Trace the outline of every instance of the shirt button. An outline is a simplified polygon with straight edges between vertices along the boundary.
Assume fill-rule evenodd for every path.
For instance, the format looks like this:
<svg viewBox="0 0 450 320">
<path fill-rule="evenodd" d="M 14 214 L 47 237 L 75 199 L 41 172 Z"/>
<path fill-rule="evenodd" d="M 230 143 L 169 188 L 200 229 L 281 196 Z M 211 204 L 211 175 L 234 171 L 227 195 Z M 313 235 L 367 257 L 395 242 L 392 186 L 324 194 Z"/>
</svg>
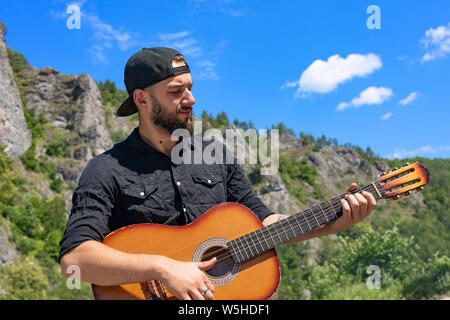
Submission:
<svg viewBox="0 0 450 320">
<path fill-rule="evenodd" d="M 181 185 L 180 181 L 177 181 L 176 183 L 179 187 Z"/>
<path fill-rule="evenodd" d="M 183 211 L 186 212 L 187 211 L 186 208 L 183 207 Z"/>
<path fill-rule="evenodd" d="M 140 195 L 143 196 L 144 196 L 144 192 L 141 192 Z"/>
<path fill-rule="evenodd" d="M 208 184 L 211 184 L 211 180 L 207 179 L 209 180 L 207 180 Z"/>
</svg>

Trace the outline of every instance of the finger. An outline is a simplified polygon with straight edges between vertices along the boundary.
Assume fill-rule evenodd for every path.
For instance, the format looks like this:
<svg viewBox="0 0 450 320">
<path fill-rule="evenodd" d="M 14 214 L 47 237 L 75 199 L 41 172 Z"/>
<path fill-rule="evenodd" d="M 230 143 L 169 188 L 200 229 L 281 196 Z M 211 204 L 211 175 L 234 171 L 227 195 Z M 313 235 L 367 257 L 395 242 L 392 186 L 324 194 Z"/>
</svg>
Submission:
<svg viewBox="0 0 450 320">
<path fill-rule="evenodd" d="M 190 294 L 186 293 L 182 295 L 181 298 L 183 300 L 192 300 L 192 298 L 188 295 Z"/>
<path fill-rule="evenodd" d="M 345 198 L 348 202 L 350 206 L 351 210 L 351 217 L 352 221 L 355 221 L 359 219 L 360 214 L 359 210 L 360 212 L 359 204 L 354 195 L 349 194 L 345 196 Z"/>
<path fill-rule="evenodd" d="M 212 293 L 214 293 L 215 289 L 215 288 L 212 282 L 207 278 L 206 277 L 205 284 Z"/>
<path fill-rule="evenodd" d="M 376 205 L 376 201 L 373 195 L 370 193 L 366 191 L 365 190 L 362 194 L 368 201 L 368 211 L 369 213 L 374 209 Z"/>
<path fill-rule="evenodd" d="M 360 218 L 365 218 L 368 214 L 367 210 L 368 206 L 368 202 L 366 198 L 361 195 L 363 194 L 359 193 L 357 193 L 354 195 L 357 200 L 359 204 L 359 208 Z"/>
<path fill-rule="evenodd" d="M 202 294 L 202 289 L 194 289 L 189 291 L 189 294 L 193 301 L 194 300 L 205 300 L 205 298 Z"/>
<path fill-rule="evenodd" d="M 348 202 L 344 199 L 341 199 L 341 204 L 343 213 L 342 216 L 345 220 L 347 220 L 351 221 L 351 209 Z"/>
<path fill-rule="evenodd" d="M 204 296 L 205 300 L 215 300 L 213 293 L 211 290 L 211 288 Z"/>
<path fill-rule="evenodd" d="M 358 189 L 358 185 L 355 183 L 353 183 L 349 186 L 348 191 L 352 191 L 353 190 Z"/>
<path fill-rule="evenodd" d="M 208 270 L 214 266 L 217 261 L 217 259 L 218 258 L 214 257 L 212 259 L 205 261 L 200 262 L 196 262 L 196 264 L 200 270 L 204 271 Z"/>
</svg>

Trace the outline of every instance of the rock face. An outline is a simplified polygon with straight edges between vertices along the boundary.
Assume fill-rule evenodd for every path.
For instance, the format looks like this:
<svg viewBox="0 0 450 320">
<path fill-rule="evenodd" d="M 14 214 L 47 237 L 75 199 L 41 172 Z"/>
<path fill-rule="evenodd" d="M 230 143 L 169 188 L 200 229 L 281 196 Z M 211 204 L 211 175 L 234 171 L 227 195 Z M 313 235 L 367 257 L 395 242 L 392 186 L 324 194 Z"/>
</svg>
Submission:
<svg viewBox="0 0 450 320">
<path fill-rule="evenodd" d="M 27 127 L 19 91 L 14 80 L 12 68 L 9 63 L 5 42 L 2 34 L 0 31 L 0 145 L 6 145 L 5 152 L 11 155 L 21 155 L 31 146 L 31 134 Z"/>
<path fill-rule="evenodd" d="M 11 244 L 8 240 L 8 237 L 11 233 L 8 224 L 0 220 L 0 266 L 3 265 L 10 263 L 14 258 L 17 254 L 17 251 L 13 248 Z"/>
<path fill-rule="evenodd" d="M 101 95 L 97 85 L 93 79 L 87 74 L 82 74 L 78 76 L 62 74 L 49 67 L 38 69 L 29 65 L 21 73 L 23 85 L 23 94 L 26 104 L 26 108 L 34 108 L 36 117 L 43 115 L 49 122 L 52 127 L 64 130 L 68 138 L 69 151 L 65 156 L 86 162 L 97 155 L 101 154 L 112 146 L 112 141 L 106 128 Z"/>
</svg>

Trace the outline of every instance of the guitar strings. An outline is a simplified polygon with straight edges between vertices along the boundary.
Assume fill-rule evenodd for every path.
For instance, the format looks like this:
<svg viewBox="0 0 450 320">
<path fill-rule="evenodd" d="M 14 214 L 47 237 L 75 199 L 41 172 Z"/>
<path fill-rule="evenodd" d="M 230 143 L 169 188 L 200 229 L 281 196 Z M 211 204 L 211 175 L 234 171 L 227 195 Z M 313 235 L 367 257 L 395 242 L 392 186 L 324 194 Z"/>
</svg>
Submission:
<svg viewBox="0 0 450 320">
<path fill-rule="evenodd" d="M 311 222 L 312 225 L 315 219 L 316 221 L 317 219 L 313 213 L 314 209 L 314 207 L 319 206 L 318 205 L 311 207 L 312 208 L 304 211 L 303 214 L 307 223 Z M 249 239 L 255 244 L 254 246 L 250 245 L 247 245 L 243 244 L 243 250 L 250 249 L 250 252 L 253 254 L 252 248 L 253 250 L 254 248 L 257 253 L 257 247 L 254 241 L 252 240 L 257 239 L 257 237 L 249 236 L 248 240 Z M 275 227 L 276 226 L 273 227 L 276 232 L 280 230 L 283 231 L 283 224 L 285 228 L 288 224 L 291 229 L 293 229 L 292 228 L 289 223 L 290 222 L 283 221 L 286 219 L 284 219 L 280 221 L 279 226 Z M 359 189 L 350 191 L 352 192 L 350 193 L 355 193 L 360 191 L 362 190 L 367 191 L 367 189 L 373 186 L 369 185 Z M 223 250 L 219 250 L 215 252 L 212 252 L 204 256 L 204 258 L 209 257 L 207 258 L 215 256 L 218 252 Z M 329 213 L 334 212 L 332 207 L 332 209 L 327 209 L 323 212 L 325 213 Z M 309 231 L 319 226 L 320 226 L 320 222 L 319 225 L 315 226 L 309 230 L 307 231 Z M 344 198 L 346 194 L 339 196 L 339 198 Z M 306 226 L 304 223 L 303 225 L 301 225 L 305 227 L 306 230 Z M 307 213 L 308 210 L 312 213 Z M 296 236 L 299 236 L 294 233 L 292 233 Z M 223 256 L 218 256 L 218 258 L 224 256 L 222 255 Z M 335 199 L 331 199 L 330 201 L 334 200 Z M 262 245 L 260 245 L 263 249 Z M 246 251 L 247 257 L 248 255 Z M 241 255 L 243 257 L 242 252 Z M 307 219 L 310 218 L 310 220 Z M 319 219 L 322 220 L 324 219 Z"/>
<path fill-rule="evenodd" d="M 232 260 L 231 253 L 225 247 L 207 254 L 202 258 L 209 260 L 211 256 L 212 257 L 217 256 L 216 266 L 223 265 L 223 260 L 231 260 L 234 264 L 234 260 Z M 319 222 L 319 225 L 316 226 L 307 231 L 309 231 L 316 228 L 321 225 L 316 216 L 315 218 L 314 211 L 315 207 L 320 206 L 320 204 L 312 207 L 301 212 L 309 226 L 311 222 L 311 224 L 317 224 L 313 221 Z M 273 228 L 277 234 L 280 230 L 284 232 L 283 227 L 288 226 L 292 229 L 288 221 L 286 222 L 287 218 L 280 221 L 279 226 L 273 226 Z M 249 236 L 249 240 L 256 245 L 247 245 L 243 244 L 243 250 L 250 249 L 251 254 L 253 254 L 252 248 L 257 252 L 257 246 L 253 240 L 258 238 L 253 236 Z M 367 191 L 374 186 L 369 185 L 362 188 L 350 191 L 349 192 L 353 194 L 362 191 Z M 333 204 L 331 209 L 321 209 L 327 218 L 329 213 L 334 212 Z M 307 229 L 305 224 L 298 223 L 300 226 L 300 230 L 303 231 L 303 225 Z M 337 201 L 343 198 L 344 198 L 346 194 L 337 197 Z M 218 255 L 219 253 L 224 251 L 225 249 L 225 253 Z M 333 202 L 336 198 L 329 200 Z M 299 236 L 297 235 L 293 232 L 294 236 Z M 261 245 L 260 245 L 263 249 L 265 248 Z M 247 252 L 244 253 L 248 256 Z M 306 212 L 310 210 L 310 213 Z M 242 254 L 241 252 L 241 256 L 244 257 Z M 302 231 L 299 235 L 303 233 Z M 278 236 L 280 240 L 282 239 Z M 222 263 L 217 263 L 221 261 Z"/>
</svg>

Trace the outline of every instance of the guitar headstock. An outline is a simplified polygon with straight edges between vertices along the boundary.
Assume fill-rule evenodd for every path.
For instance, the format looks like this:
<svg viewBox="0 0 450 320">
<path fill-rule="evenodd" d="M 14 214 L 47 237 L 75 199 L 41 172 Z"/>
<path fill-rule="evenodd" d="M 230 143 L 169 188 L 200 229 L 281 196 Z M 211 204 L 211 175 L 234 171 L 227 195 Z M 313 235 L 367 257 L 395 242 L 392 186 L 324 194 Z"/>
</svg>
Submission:
<svg viewBox="0 0 450 320">
<path fill-rule="evenodd" d="M 400 168 L 395 168 L 389 172 L 381 174 L 378 179 L 382 189 L 382 198 L 391 198 L 395 200 L 399 199 L 400 195 L 408 196 L 411 191 L 415 190 L 418 192 L 422 190 L 424 185 L 429 184 L 429 175 L 428 171 L 424 166 L 417 162 L 412 164 L 407 163 L 407 164 Z"/>
</svg>

